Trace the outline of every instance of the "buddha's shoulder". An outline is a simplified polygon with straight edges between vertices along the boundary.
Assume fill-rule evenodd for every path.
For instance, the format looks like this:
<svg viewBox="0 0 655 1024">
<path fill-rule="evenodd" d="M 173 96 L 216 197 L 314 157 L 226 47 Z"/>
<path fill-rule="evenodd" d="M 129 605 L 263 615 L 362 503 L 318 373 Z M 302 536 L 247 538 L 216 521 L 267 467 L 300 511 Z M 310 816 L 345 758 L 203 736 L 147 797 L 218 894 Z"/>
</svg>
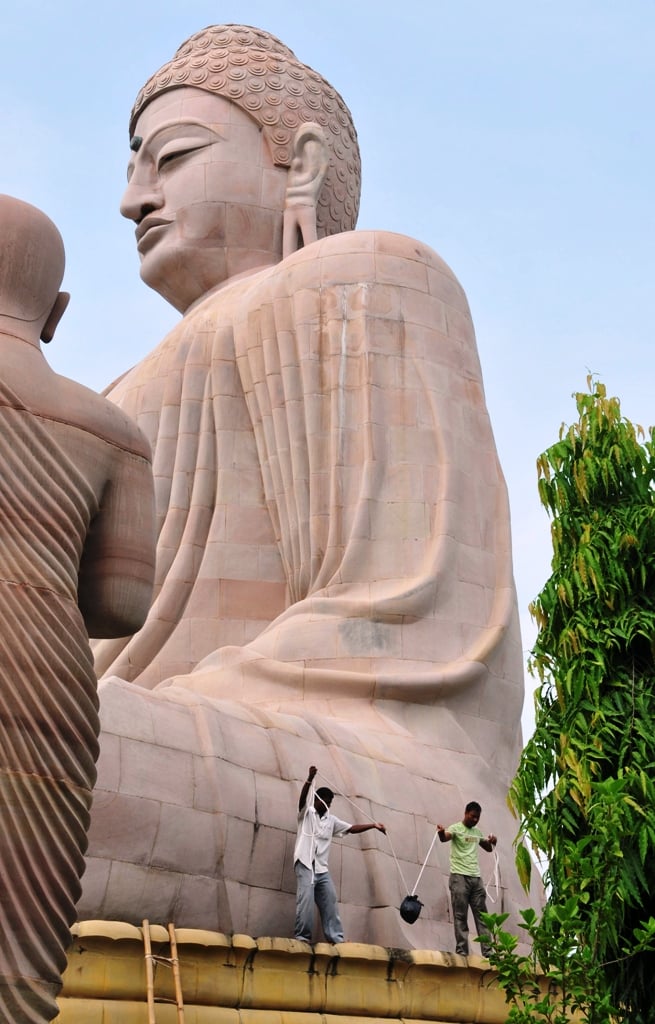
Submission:
<svg viewBox="0 0 655 1024">
<path fill-rule="evenodd" d="M 362 230 L 340 233 L 324 238 L 303 249 L 288 259 L 285 263 L 327 260 L 341 260 L 344 271 L 348 271 L 349 259 L 353 259 L 353 265 L 356 269 L 367 261 L 383 266 L 385 260 L 393 259 L 432 267 L 454 278 L 453 272 L 439 255 L 428 245 L 412 237 L 393 232 L 378 230 Z"/>
<path fill-rule="evenodd" d="M 300 250 L 262 274 L 255 287 L 283 289 L 295 292 L 302 288 L 322 288 L 342 285 L 375 283 L 394 288 L 411 288 L 434 293 L 442 291 L 458 295 L 458 304 L 466 302 L 463 291 L 451 269 L 430 246 L 411 237 L 396 233 L 376 230 L 364 230 L 340 233 L 321 239 Z"/>
<path fill-rule="evenodd" d="M 451 269 L 431 247 L 410 237 L 391 232 L 369 230 L 345 232 L 318 240 L 272 266 L 229 284 L 204 298 L 193 310 L 187 313 L 155 354 L 164 352 L 167 346 L 179 347 L 182 338 L 193 336 L 196 344 L 200 333 L 212 340 L 221 328 L 231 331 L 233 326 L 249 318 L 254 310 L 266 308 L 270 303 L 293 298 L 301 302 L 308 291 L 326 298 L 329 293 L 340 288 L 378 286 L 394 291 L 408 290 L 425 293 L 469 314 L 466 296 Z"/>
</svg>

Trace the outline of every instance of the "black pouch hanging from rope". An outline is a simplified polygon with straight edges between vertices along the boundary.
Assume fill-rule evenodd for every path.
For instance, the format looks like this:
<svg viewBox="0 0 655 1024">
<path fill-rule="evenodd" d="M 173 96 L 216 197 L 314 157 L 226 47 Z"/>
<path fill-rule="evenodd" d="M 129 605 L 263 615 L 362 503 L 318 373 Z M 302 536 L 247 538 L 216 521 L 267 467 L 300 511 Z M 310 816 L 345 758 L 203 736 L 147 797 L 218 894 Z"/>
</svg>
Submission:
<svg viewBox="0 0 655 1024">
<path fill-rule="evenodd" d="M 417 920 L 420 914 L 423 904 L 414 892 L 403 899 L 399 909 L 400 915 L 405 922 L 412 924 Z M 433 838 L 415 884 L 415 889 L 417 889 L 439 832 L 435 831 Z M 399 872 L 400 868 L 398 864 Z"/>
<path fill-rule="evenodd" d="M 417 920 L 420 914 L 423 904 L 418 898 L 416 894 L 406 896 L 403 900 L 399 908 L 400 915 L 405 922 L 412 924 Z"/>
</svg>

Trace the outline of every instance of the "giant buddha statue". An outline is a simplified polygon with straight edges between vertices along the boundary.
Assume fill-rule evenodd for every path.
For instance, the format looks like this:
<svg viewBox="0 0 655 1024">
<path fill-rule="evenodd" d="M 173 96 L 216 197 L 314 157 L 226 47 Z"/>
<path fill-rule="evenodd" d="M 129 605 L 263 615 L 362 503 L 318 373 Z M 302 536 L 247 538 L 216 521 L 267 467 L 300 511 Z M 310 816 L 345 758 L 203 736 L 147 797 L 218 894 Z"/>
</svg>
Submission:
<svg viewBox="0 0 655 1024">
<path fill-rule="evenodd" d="M 397 914 L 400 900 L 413 886 L 439 820 L 455 820 L 469 798 L 481 801 L 487 826 L 500 835 L 500 901 L 509 911 L 522 899 L 513 870 L 513 825 L 504 800 L 520 748 L 523 666 L 512 570 L 507 496 L 488 416 L 471 318 L 464 293 L 452 272 L 428 245 L 385 231 L 355 231 L 360 192 L 360 154 L 351 115 L 337 91 L 270 33 L 242 25 L 212 26 L 191 37 L 139 92 L 131 115 L 128 183 L 120 211 L 134 223 L 142 279 L 183 315 L 168 337 L 108 390 L 108 396 L 137 422 L 153 445 L 158 531 L 155 595 L 145 625 L 132 637 L 95 644 L 104 733 L 81 915 L 170 920 L 177 924 L 262 935 L 291 935 L 294 912 L 293 850 L 298 792 L 309 764 L 362 815 L 386 822 L 389 838 L 370 832 L 364 858 L 345 841 L 333 844 L 331 871 L 338 887 L 347 939 L 388 945 L 452 948 L 444 864 L 435 852 L 422 879 L 424 912 L 411 928 Z"/>
</svg>

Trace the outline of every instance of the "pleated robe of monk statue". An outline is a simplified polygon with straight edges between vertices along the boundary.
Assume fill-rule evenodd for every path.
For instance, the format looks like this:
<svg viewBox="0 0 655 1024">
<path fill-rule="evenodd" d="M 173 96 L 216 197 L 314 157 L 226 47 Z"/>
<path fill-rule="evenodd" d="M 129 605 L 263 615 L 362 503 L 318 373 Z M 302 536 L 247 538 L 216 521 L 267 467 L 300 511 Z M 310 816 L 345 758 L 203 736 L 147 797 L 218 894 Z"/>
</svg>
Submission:
<svg viewBox="0 0 655 1024">
<path fill-rule="evenodd" d="M 83 870 L 99 731 L 97 689 L 87 631 L 114 638 L 134 631 L 143 623 L 151 598 L 154 567 L 154 507 L 149 445 L 136 426 L 114 404 L 52 371 L 41 352 L 39 339 L 50 340 L 69 297 L 59 291 L 64 269 L 64 247 L 55 225 L 37 209 L 17 199 L 0 195 L 0 880 L 0 1020 L 36 1024 L 53 1019 Z"/>
<path fill-rule="evenodd" d="M 140 92 L 131 118 L 128 186 L 120 209 L 135 223 L 142 278 L 183 314 L 162 343 L 109 389 L 108 396 L 137 421 L 153 446 L 158 522 L 156 593 L 145 626 L 130 639 L 96 644 L 96 666 L 102 677 L 103 747 L 82 908 L 88 916 L 141 916 L 230 932 L 291 935 L 294 916 L 293 852 L 298 792 L 310 763 L 325 783 L 356 805 L 341 804 L 339 816 L 386 822 L 389 837 L 367 833 L 364 858 L 345 840 L 333 844 L 331 859 L 348 939 L 392 945 L 452 948 L 444 857 L 435 851 L 422 878 L 424 911 L 413 927 L 400 920 L 398 904 L 413 886 L 439 820 L 456 820 L 468 799 L 481 802 L 488 828 L 499 834 L 499 903 L 512 912 L 523 899 L 514 870 L 511 845 L 515 829 L 504 800 L 521 745 L 522 657 L 512 573 L 508 504 L 485 403 L 473 328 L 465 295 L 449 268 L 428 245 L 383 231 L 353 231 L 359 202 L 360 154 L 350 115 L 338 93 L 270 34 L 241 26 L 214 26 L 189 39 Z"/>
</svg>

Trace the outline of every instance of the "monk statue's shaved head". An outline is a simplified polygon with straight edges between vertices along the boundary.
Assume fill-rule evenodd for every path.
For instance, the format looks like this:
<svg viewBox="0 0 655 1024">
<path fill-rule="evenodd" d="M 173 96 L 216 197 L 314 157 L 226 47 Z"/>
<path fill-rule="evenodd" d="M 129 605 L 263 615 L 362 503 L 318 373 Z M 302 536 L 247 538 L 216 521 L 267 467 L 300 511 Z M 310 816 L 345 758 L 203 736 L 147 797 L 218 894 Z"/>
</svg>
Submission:
<svg viewBox="0 0 655 1024">
<path fill-rule="evenodd" d="M 0 195 L 0 221 L 2 228 L 0 235 L 0 315 L 31 322 L 46 318 L 54 305 L 63 279 L 65 263 L 64 245 L 58 229 L 46 215 L 32 205 L 7 195 Z"/>
</svg>

